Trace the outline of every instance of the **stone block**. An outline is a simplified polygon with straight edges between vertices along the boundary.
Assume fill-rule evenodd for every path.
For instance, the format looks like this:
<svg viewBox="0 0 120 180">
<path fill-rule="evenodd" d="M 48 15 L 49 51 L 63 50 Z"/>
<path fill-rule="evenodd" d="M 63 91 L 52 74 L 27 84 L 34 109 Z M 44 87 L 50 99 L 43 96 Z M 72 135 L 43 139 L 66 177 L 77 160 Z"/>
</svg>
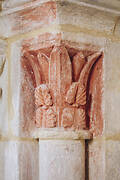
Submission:
<svg viewBox="0 0 120 180">
<path fill-rule="evenodd" d="M 46 2 L 46 0 L 38 1 L 32 1 L 26 0 L 26 5 L 24 0 L 23 0 L 19 2 L 6 0 L 3 4 L 3 9 L 12 8 L 9 10 L 1 12 L 0 25 L 2 27 L 0 30 L 0 35 L 6 37 L 8 37 L 12 35 L 16 35 L 20 33 L 30 32 L 31 30 L 40 28 L 44 28 L 44 31 L 46 31 L 46 25 L 48 28 L 48 26 L 52 28 L 52 26 L 56 28 L 58 30 L 64 27 L 69 29 L 70 30 L 74 28 L 75 27 L 80 27 L 82 31 L 85 31 L 86 33 L 93 32 L 94 35 L 101 33 L 101 35 L 112 35 L 114 31 L 114 28 L 116 21 L 118 15 L 111 11 L 105 11 L 104 8 L 99 8 L 95 6 L 89 5 L 89 3 L 82 3 L 78 1 L 73 2 L 69 1 L 65 1 L 63 0 L 59 2 L 50 1 Z M 6 28 L 7 25 L 7 30 Z"/>
<path fill-rule="evenodd" d="M 102 32 L 104 34 L 108 33 L 106 34 L 112 35 L 113 29 L 114 29 L 115 19 L 116 15 L 114 13 L 110 12 L 106 12 L 93 7 L 90 7 L 86 5 L 82 5 L 78 2 L 76 0 L 76 3 L 72 2 L 64 1 L 62 1 L 57 3 L 57 7 L 58 11 L 57 13 L 59 18 L 59 23 L 67 26 L 72 25 L 77 27 L 81 27 L 81 29 L 83 29 L 89 32 L 90 31 L 98 32 Z M 104 22 L 103 20 L 104 18 Z"/>
<path fill-rule="evenodd" d="M 41 3 L 41 1 L 37 1 L 33 2 L 33 1 L 26 6 L 24 5 L 18 8 L 14 8 L 9 10 L 2 13 L 0 19 L 0 36 L 8 37 L 14 35 L 20 34 L 22 33 L 29 32 L 32 30 L 45 27 L 51 25 L 55 24 L 57 22 L 56 13 L 56 4 L 54 1 L 44 2 L 46 3 Z M 6 28 L 7 25 L 7 30 Z M 19 12 L 18 10 L 19 8 Z"/>
<path fill-rule="evenodd" d="M 40 174 L 39 169 L 39 145 L 37 140 L 30 140 L 32 141 L 21 142 L 19 146 L 19 151 L 17 152 L 19 152 L 18 156 L 19 160 L 18 159 L 19 167 L 19 180 L 38 180 L 39 178 L 39 172 Z"/>
<path fill-rule="evenodd" d="M 113 43 L 109 41 L 108 42 L 106 45 L 104 56 L 104 97 L 103 106 L 105 126 L 104 130 L 107 137 L 117 135 L 115 134 L 119 134 L 120 130 L 119 121 L 120 112 L 119 114 L 120 98 L 120 83 L 119 79 L 120 73 L 119 66 L 120 68 L 120 63 L 119 59 L 120 55 L 120 43 L 114 42 Z"/>
<path fill-rule="evenodd" d="M 63 179 L 62 180 L 70 179 L 68 180 L 84 180 L 85 178 L 85 147 L 84 140 L 79 141 L 53 140 L 40 140 L 39 143 L 39 169 L 40 175 L 39 180 L 52 180 L 54 179 L 59 180 Z"/>
<path fill-rule="evenodd" d="M 86 151 L 88 156 L 86 157 L 87 159 L 86 165 L 88 169 L 88 174 L 86 174 L 89 178 L 89 180 L 105 180 L 105 172 L 106 174 L 105 167 L 105 140 L 101 137 L 99 137 L 99 138 L 88 141 L 88 145 Z"/>
<path fill-rule="evenodd" d="M 8 82 L 8 61 L 6 53 L 7 45 L 6 41 L 0 40 L 0 136 L 8 134 L 9 129 L 8 125 L 9 127 L 8 112 L 8 106 L 9 100 L 8 95 L 9 91 Z"/>
<path fill-rule="evenodd" d="M 4 140 L 0 141 L 0 179 L 3 180 L 27 180 L 25 179 L 37 180 L 39 179 L 38 174 L 38 152 L 38 143 L 34 142 L 26 141 L 11 141 L 2 139 Z"/>
<path fill-rule="evenodd" d="M 107 140 L 106 143 L 106 149 L 105 160 L 106 158 L 105 163 L 105 180 L 119 180 L 120 178 L 120 138 L 119 140 L 114 139 L 112 140 Z"/>
</svg>

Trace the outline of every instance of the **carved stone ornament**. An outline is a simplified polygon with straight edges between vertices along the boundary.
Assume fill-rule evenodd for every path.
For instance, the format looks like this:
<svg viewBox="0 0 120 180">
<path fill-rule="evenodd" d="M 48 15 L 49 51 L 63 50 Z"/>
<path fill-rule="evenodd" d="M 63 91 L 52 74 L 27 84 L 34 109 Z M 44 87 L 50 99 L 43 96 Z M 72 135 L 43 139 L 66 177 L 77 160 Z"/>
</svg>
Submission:
<svg viewBox="0 0 120 180">
<path fill-rule="evenodd" d="M 31 76 L 34 81 L 34 99 L 35 109 L 34 120 L 38 128 L 47 128 L 62 127 L 67 129 L 71 128 L 74 130 L 86 129 L 86 116 L 87 92 L 87 88 L 88 80 L 91 69 L 96 61 L 100 58 L 102 52 L 96 52 L 92 53 L 86 57 L 84 53 L 81 50 L 70 57 L 69 53 L 67 49 L 63 44 L 59 46 L 54 46 L 50 51 L 49 55 L 43 51 L 39 51 L 35 54 L 31 52 L 24 52 L 23 56 L 22 65 L 23 69 L 27 68 L 31 72 Z"/>
</svg>

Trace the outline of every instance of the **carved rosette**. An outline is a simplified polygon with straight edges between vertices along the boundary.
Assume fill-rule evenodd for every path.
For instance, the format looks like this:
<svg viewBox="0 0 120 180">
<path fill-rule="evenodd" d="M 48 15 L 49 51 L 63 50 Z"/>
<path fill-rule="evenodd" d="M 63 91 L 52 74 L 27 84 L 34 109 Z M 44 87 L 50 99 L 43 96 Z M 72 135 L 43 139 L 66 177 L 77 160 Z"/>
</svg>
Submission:
<svg viewBox="0 0 120 180">
<path fill-rule="evenodd" d="M 90 72 L 94 64 L 101 56 L 101 52 L 95 52 L 90 55 L 86 56 L 82 51 L 77 51 L 74 55 L 70 56 L 68 50 L 63 44 L 59 46 L 54 46 L 50 52 L 50 55 L 46 54 L 39 50 L 35 55 L 29 52 L 25 52 L 23 56 L 27 59 L 27 63 L 29 63 L 29 68 L 32 72 L 32 77 L 34 80 L 35 87 L 34 91 L 35 107 L 35 115 L 34 117 L 37 128 L 54 128 L 56 127 L 69 129 L 70 127 L 74 130 L 86 129 L 86 118 L 87 90 L 87 86 Z M 23 63 L 23 68 L 25 67 L 24 60 Z"/>
</svg>

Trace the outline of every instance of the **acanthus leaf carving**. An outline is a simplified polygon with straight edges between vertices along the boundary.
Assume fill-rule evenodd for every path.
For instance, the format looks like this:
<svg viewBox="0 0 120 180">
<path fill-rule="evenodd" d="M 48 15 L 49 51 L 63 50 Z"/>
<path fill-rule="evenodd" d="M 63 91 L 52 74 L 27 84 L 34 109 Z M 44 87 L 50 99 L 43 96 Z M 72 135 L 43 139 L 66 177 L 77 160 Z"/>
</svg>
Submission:
<svg viewBox="0 0 120 180">
<path fill-rule="evenodd" d="M 62 124 L 64 128 L 69 128 L 73 126 L 74 124 L 74 108 L 64 108 L 62 116 Z"/>
<path fill-rule="evenodd" d="M 74 115 L 76 120 L 74 126 L 74 128 L 78 130 L 81 129 L 86 129 L 86 113 L 84 107 L 82 108 L 77 108 L 75 111 L 75 115 Z"/>
<path fill-rule="evenodd" d="M 53 95 L 55 101 L 54 101 L 57 105 L 61 104 L 62 105 L 63 96 L 65 96 L 67 91 L 70 86 L 72 82 L 72 70 L 70 58 L 68 54 L 67 49 L 63 46 L 55 46 L 52 51 L 50 57 L 50 65 L 49 70 L 50 68 L 49 75 L 49 82 L 51 91 Z"/>
<path fill-rule="evenodd" d="M 34 92 L 35 100 L 36 111 L 35 120 L 38 128 L 42 127 L 51 128 L 58 127 L 71 128 L 75 130 L 86 129 L 86 113 L 87 95 L 86 90 L 87 92 L 87 84 L 89 75 L 92 67 L 94 63 L 98 60 L 101 55 L 101 52 L 94 53 L 87 57 L 85 57 L 83 51 L 77 52 L 74 56 L 70 57 L 67 48 L 63 45 L 58 46 L 54 46 L 49 56 L 42 52 L 40 50 L 36 56 L 29 53 L 25 53 L 24 56 L 28 59 L 31 66 L 34 74 L 36 87 Z"/>
<path fill-rule="evenodd" d="M 86 89 L 89 74 L 92 67 L 96 60 L 101 56 L 101 52 L 98 52 L 93 54 L 89 56 L 88 55 L 87 61 L 81 72 L 78 82 L 79 80 L 80 84 L 85 86 Z"/>
<path fill-rule="evenodd" d="M 77 84 L 73 83 L 72 84 L 70 87 L 70 88 L 67 93 L 66 98 L 67 103 L 75 107 L 76 108 L 75 111 L 74 120 L 75 118 L 75 129 L 85 129 L 86 127 L 86 123 L 85 125 L 86 119 L 86 109 L 85 107 L 87 98 L 86 95 L 87 84 L 88 78 L 91 68 L 95 62 L 101 55 L 101 53 L 99 52 L 96 53 L 88 57 L 86 63 L 85 62 L 85 57 L 84 60 L 84 65 L 83 62 L 83 55 L 82 58 L 82 62 L 80 67 L 80 63 L 78 63 L 80 70 L 78 72 L 80 71 L 79 78 L 78 77 L 78 82 Z M 76 54 L 77 59 L 78 62 L 78 57 Z M 79 58 L 79 59 L 81 63 L 81 58 Z M 76 60 L 75 58 L 74 61 Z M 83 107 L 80 107 L 81 106 Z"/>
<path fill-rule="evenodd" d="M 85 58 L 82 52 L 80 52 L 76 54 L 73 58 L 72 64 L 73 74 L 73 79 L 75 82 L 78 81 L 81 71 L 85 63 L 86 63 Z"/>
<path fill-rule="evenodd" d="M 78 83 L 74 82 L 76 83 L 72 83 L 72 84 L 67 92 L 66 97 L 66 102 L 71 105 L 72 104 L 76 103 L 75 102 L 75 100 L 78 88 Z"/>
<path fill-rule="evenodd" d="M 42 84 L 38 86 L 35 90 L 35 102 L 36 106 L 39 106 L 37 107 L 42 106 L 51 106 L 52 104 L 52 100 L 48 86 L 46 84 Z"/>
<path fill-rule="evenodd" d="M 26 53 L 25 51 L 24 56 L 29 62 L 33 70 L 35 78 L 36 86 L 39 86 L 40 85 L 42 81 L 41 80 L 41 75 L 39 65 L 37 59 L 36 61 L 36 57 L 35 57 L 29 53 L 27 51 Z"/>
<path fill-rule="evenodd" d="M 39 85 L 35 90 L 35 103 L 36 107 L 43 106 L 44 104 L 44 99 L 41 88 L 40 87 Z"/>
<path fill-rule="evenodd" d="M 38 59 L 40 69 L 41 79 L 42 83 L 48 83 L 49 81 L 49 76 L 48 78 L 49 74 L 48 72 L 49 68 L 49 60 L 47 56 L 44 55 L 46 54 L 44 54 L 40 52 L 39 52 L 37 57 Z"/>
<path fill-rule="evenodd" d="M 81 85 L 79 82 L 78 89 L 76 96 L 76 103 L 78 106 L 83 105 L 87 104 L 86 103 L 86 89 L 84 85 Z"/>
<path fill-rule="evenodd" d="M 47 123 L 44 124 L 47 124 L 46 127 L 55 127 L 56 125 L 56 113 L 55 113 L 52 105 L 53 105 L 52 99 L 48 85 L 44 84 L 42 84 L 38 86 L 35 90 L 35 100 L 36 108 L 39 108 L 39 112 L 38 110 L 36 114 L 36 119 L 37 119 L 36 123 L 38 122 L 39 124 L 39 118 L 42 122 L 42 119 L 46 119 L 45 118 L 47 119 Z M 42 111 L 44 112 L 41 112 Z"/>
<path fill-rule="evenodd" d="M 47 111 L 47 115 L 46 119 L 47 117 L 46 126 L 48 128 L 52 128 L 56 127 L 57 118 L 56 115 L 54 108 L 55 107 L 50 107 Z"/>
</svg>

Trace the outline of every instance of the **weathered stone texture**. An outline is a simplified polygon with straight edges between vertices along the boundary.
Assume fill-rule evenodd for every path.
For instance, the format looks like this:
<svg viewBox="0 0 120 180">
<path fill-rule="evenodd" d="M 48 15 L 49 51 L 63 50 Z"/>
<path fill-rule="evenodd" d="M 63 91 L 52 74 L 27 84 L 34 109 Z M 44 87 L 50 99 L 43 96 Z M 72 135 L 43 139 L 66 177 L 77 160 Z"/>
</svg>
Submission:
<svg viewBox="0 0 120 180">
<path fill-rule="evenodd" d="M 42 127 L 47 128 L 62 127 L 66 129 L 78 130 L 82 129 L 86 129 L 90 127 L 91 122 L 90 117 L 87 120 L 87 116 L 90 116 L 93 112 L 92 118 L 92 122 L 97 117 L 98 121 L 101 121 L 101 125 L 92 125 L 92 128 L 99 129 L 101 128 L 100 132 L 95 132 L 96 135 L 102 133 L 102 112 L 101 106 L 102 98 L 102 62 L 103 56 L 101 51 L 96 52 L 85 49 L 79 50 L 80 49 L 79 45 L 74 48 L 71 43 L 64 41 L 57 45 L 54 45 L 54 47 L 42 48 L 33 50 L 34 45 L 36 42 L 33 38 L 33 43 L 31 48 L 31 43 L 24 43 L 22 51 L 21 64 L 22 73 L 21 80 L 21 98 L 23 99 L 21 102 L 21 116 L 27 124 L 28 118 L 30 124 L 30 121 L 35 121 L 37 127 L 42 128 Z M 99 97 L 98 101 L 99 107 L 99 114 L 97 111 L 98 107 L 93 105 L 92 111 L 91 108 L 91 104 L 97 100 L 98 96 L 97 91 L 99 90 Z M 93 72 L 94 66 L 100 59 L 101 65 L 99 65 L 100 72 Z M 92 83 L 96 84 L 95 93 L 91 87 L 90 93 L 89 94 L 90 78 L 93 77 Z M 91 99 L 89 100 L 90 96 L 94 96 L 93 93 L 95 94 L 96 98 Z M 95 82 L 96 76 L 98 76 L 98 80 Z M 52 40 L 48 44 L 52 44 Z M 97 65 L 95 68 L 98 69 Z M 99 81 L 99 84 L 96 82 Z"/>
<path fill-rule="evenodd" d="M 52 25 L 56 23 L 57 22 L 56 15 L 56 3 L 52 1 L 48 2 L 39 4 L 38 2 L 38 5 L 33 3 L 33 6 L 31 6 L 31 3 L 28 7 L 26 6 L 25 8 L 25 6 L 18 11 L 12 12 L 14 13 L 8 12 L 7 16 L 1 15 L 0 22 L 0 26 L 2 27 L 0 30 L 0 36 L 5 36 L 7 37 L 12 35 L 16 35 L 16 34 L 28 32 L 34 29 L 38 28 L 42 28 L 47 26 L 51 24 Z M 7 30 L 6 28 L 7 25 Z"/>
<path fill-rule="evenodd" d="M 8 132 L 8 127 L 9 129 L 8 124 L 8 64 L 6 52 L 7 43 L 5 41 L 1 40 L 0 41 L 0 136 L 3 135 L 3 136 L 7 134 Z"/>
<path fill-rule="evenodd" d="M 62 2 L 58 2 L 58 9 L 59 23 L 64 25 L 65 24 L 70 24 L 74 26 L 81 27 L 81 29 L 86 29 L 89 31 L 91 30 L 95 31 L 102 32 L 110 34 L 112 34 L 114 27 L 115 19 L 117 16 L 110 12 L 107 12 L 96 9 L 89 7 L 76 4 L 78 3 L 74 3 L 63 1 Z M 104 22 L 103 20 L 104 18 Z"/>
<path fill-rule="evenodd" d="M 105 180 L 119 180 L 120 178 L 120 140 L 109 140 L 107 141 L 106 142 L 106 150 L 105 159 L 106 157 L 105 164 L 105 170 L 106 168 L 105 175 Z"/>
<path fill-rule="evenodd" d="M 105 143 L 106 143 L 104 139 L 101 137 L 98 138 L 90 141 L 89 140 L 88 147 L 88 162 L 87 160 L 88 164 L 87 163 L 89 171 L 88 175 L 89 179 L 90 180 L 106 180 L 105 177 L 106 170 L 105 167 L 106 162 L 105 161 Z"/>
<path fill-rule="evenodd" d="M 120 49 L 120 43 L 114 43 L 108 42 L 105 52 L 105 59 L 104 63 L 105 71 L 104 70 L 105 76 L 105 80 L 104 78 L 105 86 L 104 103 L 105 111 L 104 115 L 105 121 L 105 133 L 107 137 L 113 137 L 119 134 L 120 131 L 119 120 L 120 115 L 119 112 L 120 96 L 120 84 L 119 79 L 120 73 L 119 69 L 120 63 L 119 59 L 120 55 L 119 47 Z"/>
<path fill-rule="evenodd" d="M 120 83 L 119 79 L 120 75 L 120 63 L 119 59 L 120 55 L 120 22 L 118 9 L 119 1 L 115 0 L 116 4 L 110 3 L 104 0 L 91 2 L 87 0 L 80 1 L 60 0 L 62 1 L 32 0 L 5 0 L 2 4 L 3 11 L 0 12 L 0 43 L 0 142 L 0 180 L 55 180 L 84 180 L 87 176 L 89 180 L 120 180 L 120 152 L 120 128 L 119 124 L 120 88 Z M 30 138 L 31 137 L 35 139 L 39 138 L 39 143 Z M 85 146 L 85 139 L 89 140 Z M 107 4 L 111 9 L 106 8 Z M 96 7 L 97 3 L 101 6 Z"/>
<path fill-rule="evenodd" d="M 38 144 L 35 142 L 23 141 L 25 142 L 15 141 L 4 141 L 0 142 L 0 179 L 3 180 L 22 180 L 24 179 L 37 180 L 39 179 L 38 174 L 39 170 L 38 169 Z"/>
<path fill-rule="evenodd" d="M 55 179 L 60 180 L 65 180 L 69 178 L 69 180 L 81 180 L 85 179 L 85 147 L 84 140 L 78 141 L 64 141 L 66 140 L 60 141 L 56 141 L 48 140 L 50 141 L 44 140 L 46 141 L 41 140 L 43 141 L 39 141 L 39 164 L 40 180 L 51 180 Z M 48 171 L 45 170 L 47 169 Z"/>
</svg>

